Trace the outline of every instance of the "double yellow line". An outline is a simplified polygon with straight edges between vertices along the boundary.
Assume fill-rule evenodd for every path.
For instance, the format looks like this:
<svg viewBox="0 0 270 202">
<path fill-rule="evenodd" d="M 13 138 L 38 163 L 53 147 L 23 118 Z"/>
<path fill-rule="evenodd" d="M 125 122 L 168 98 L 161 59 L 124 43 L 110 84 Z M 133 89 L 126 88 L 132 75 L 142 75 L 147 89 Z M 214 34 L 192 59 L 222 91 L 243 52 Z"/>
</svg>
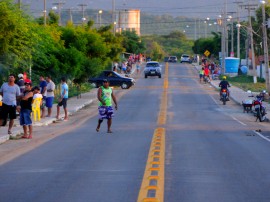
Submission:
<svg viewBox="0 0 270 202">
<path fill-rule="evenodd" d="M 164 195 L 165 161 L 165 136 L 166 132 L 164 126 L 166 124 L 167 110 L 167 101 L 168 79 L 168 63 L 166 63 L 162 98 L 161 100 L 159 116 L 157 121 L 158 127 L 155 129 L 150 148 L 147 161 L 145 170 L 144 175 L 138 197 L 137 202 L 164 202 Z"/>
</svg>

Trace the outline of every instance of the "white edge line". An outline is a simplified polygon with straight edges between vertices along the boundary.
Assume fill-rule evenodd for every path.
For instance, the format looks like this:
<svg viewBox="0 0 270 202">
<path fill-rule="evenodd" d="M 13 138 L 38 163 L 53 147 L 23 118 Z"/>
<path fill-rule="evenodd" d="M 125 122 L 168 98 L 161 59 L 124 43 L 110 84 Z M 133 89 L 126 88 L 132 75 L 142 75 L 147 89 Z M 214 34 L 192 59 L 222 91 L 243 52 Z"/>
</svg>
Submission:
<svg viewBox="0 0 270 202">
<path fill-rule="evenodd" d="M 246 124 L 242 122 L 235 118 L 236 117 L 231 116 L 234 120 L 245 126 L 246 126 Z"/>
<path fill-rule="evenodd" d="M 270 139 L 267 138 L 258 132 L 257 131 L 253 131 L 253 132 L 265 140 L 269 142 L 270 142 Z"/>
<path fill-rule="evenodd" d="M 210 96 L 214 102 L 218 105 L 217 101 L 211 96 Z"/>
</svg>

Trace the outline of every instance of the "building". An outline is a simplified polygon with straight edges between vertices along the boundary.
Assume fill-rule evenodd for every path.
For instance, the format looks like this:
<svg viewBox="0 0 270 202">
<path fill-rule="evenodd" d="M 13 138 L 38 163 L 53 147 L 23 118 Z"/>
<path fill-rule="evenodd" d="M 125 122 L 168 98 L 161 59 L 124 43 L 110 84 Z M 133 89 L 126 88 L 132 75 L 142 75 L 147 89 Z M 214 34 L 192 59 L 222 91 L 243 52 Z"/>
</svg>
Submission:
<svg viewBox="0 0 270 202">
<path fill-rule="evenodd" d="M 140 35 L 140 10 L 124 9 L 126 10 L 121 10 L 117 11 L 117 17 L 116 15 L 117 21 L 116 28 L 116 32 L 121 32 L 126 30 L 131 31 L 136 31 L 137 35 L 141 36 Z"/>
</svg>

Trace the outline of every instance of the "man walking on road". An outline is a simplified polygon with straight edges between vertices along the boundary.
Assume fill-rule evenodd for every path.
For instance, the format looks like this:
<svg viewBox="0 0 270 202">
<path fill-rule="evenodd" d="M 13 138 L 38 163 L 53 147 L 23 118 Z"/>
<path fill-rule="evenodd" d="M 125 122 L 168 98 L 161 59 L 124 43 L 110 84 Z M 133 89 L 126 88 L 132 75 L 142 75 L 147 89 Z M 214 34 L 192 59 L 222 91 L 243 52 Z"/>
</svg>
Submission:
<svg viewBox="0 0 270 202">
<path fill-rule="evenodd" d="M 48 109 L 48 113 L 46 117 L 50 117 L 52 112 L 52 108 L 54 100 L 54 95 L 55 85 L 53 81 L 51 80 L 51 76 L 47 76 L 46 78 L 47 84 L 47 93 L 46 102 L 46 106 Z"/>
<path fill-rule="evenodd" d="M 8 134 L 11 135 L 12 135 L 11 129 L 12 129 L 14 123 L 14 119 L 16 119 L 17 99 L 19 98 L 20 94 L 20 89 L 16 83 L 15 85 L 15 76 L 14 74 L 10 74 L 7 83 L 5 83 L 1 86 L 0 93 L 3 97 L 2 113 L 0 113 L 0 125 L 1 127 L 7 119 L 9 115 L 10 122 L 9 120 Z"/>
<path fill-rule="evenodd" d="M 104 79 L 103 82 L 103 86 L 101 86 L 98 90 L 97 96 L 99 101 L 100 101 L 98 109 L 99 111 L 99 117 L 98 124 L 96 130 L 98 132 L 99 132 L 101 124 L 103 121 L 103 119 L 107 119 L 107 133 L 112 133 L 111 129 L 112 119 L 114 112 L 112 105 L 112 99 L 115 105 L 115 109 L 117 110 L 117 102 L 112 89 L 113 88 L 109 87 L 109 83 L 107 79 Z"/>
<path fill-rule="evenodd" d="M 60 117 L 59 118 L 60 112 L 60 107 L 63 106 L 64 112 L 65 114 L 64 121 L 67 121 L 68 119 L 67 105 L 68 93 L 68 86 L 66 82 L 66 80 L 63 76 L 61 79 L 61 95 L 60 95 L 61 97 L 59 98 L 59 102 L 57 106 L 57 113 L 56 118 L 59 119 Z"/>
</svg>

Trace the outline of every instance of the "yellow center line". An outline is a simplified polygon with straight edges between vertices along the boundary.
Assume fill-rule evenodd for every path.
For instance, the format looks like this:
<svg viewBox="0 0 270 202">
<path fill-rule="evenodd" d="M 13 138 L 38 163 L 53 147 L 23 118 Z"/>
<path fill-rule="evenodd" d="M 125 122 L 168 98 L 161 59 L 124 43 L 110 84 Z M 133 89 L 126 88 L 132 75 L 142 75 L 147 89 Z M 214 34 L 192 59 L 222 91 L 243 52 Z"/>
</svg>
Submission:
<svg viewBox="0 0 270 202">
<path fill-rule="evenodd" d="M 165 70 L 165 75 L 164 79 L 163 92 L 161 100 L 159 116 L 157 121 L 158 127 L 155 129 L 151 143 L 145 170 L 144 175 L 138 197 L 137 202 L 164 202 L 164 192 L 165 170 L 165 142 L 166 144 L 165 137 L 166 131 L 164 127 L 166 123 L 167 118 L 167 106 L 168 72 L 168 63 L 166 63 Z"/>
</svg>

